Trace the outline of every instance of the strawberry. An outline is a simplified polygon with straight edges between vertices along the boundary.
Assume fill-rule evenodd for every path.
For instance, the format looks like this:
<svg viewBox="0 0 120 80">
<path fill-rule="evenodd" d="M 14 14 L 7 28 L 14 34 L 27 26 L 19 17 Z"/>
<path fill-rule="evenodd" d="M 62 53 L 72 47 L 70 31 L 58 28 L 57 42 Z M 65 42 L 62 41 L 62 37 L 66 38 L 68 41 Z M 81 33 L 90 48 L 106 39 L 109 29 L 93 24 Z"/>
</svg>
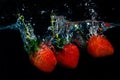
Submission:
<svg viewBox="0 0 120 80">
<path fill-rule="evenodd" d="M 57 16 L 54 14 L 52 15 L 51 16 L 51 25 L 48 30 L 50 30 L 52 34 L 51 41 L 54 46 L 56 50 L 55 51 L 56 58 L 58 63 L 59 64 L 63 66 L 68 68 L 72 68 L 72 69 L 77 67 L 78 61 L 79 61 L 79 57 L 80 53 L 79 55 L 79 50 L 77 46 L 71 43 L 73 40 L 73 38 L 74 32 L 75 34 L 78 27 L 77 25 L 71 26 L 70 26 L 69 22 L 66 26 L 66 21 L 63 16 Z"/>
<path fill-rule="evenodd" d="M 40 70 L 44 72 L 52 72 L 54 69 L 56 65 L 57 61 L 52 51 L 47 45 L 43 44 L 41 44 L 40 47 L 40 49 L 34 53 L 30 55 L 30 60 L 34 65 L 35 66 Z"/>
<path fill-rule="evenodd" d="M 59 64 L 68 68 L 76 68 L 79 60 L 79 57 L 80 53 L 79 55 L 79 50 L 76 45 L 72 44 L 67 44 L 65 45 L 64 45 L 63 49 L 59 51 L 57 51 L 56 57 L 58 64 Z"/>
<path fill-rule="evenodd" d="M 99 35 L 97 36 L 91 36 L 91 37 L 88 41 L 87 49 L 89 54 L 94 57 L 102 57 L 110 55 L 113 55 L 114 51 L 114 50 L 111 44 L 105 37 Z"/>
<path fill-rule="evenodd" d="M 53 71 L 55 67 L 57 62 L 55 57 L 52 51 L 49 47 L 50 45 L 49 46 L 47 45 L 46 44 L 44 40 L 44 42 L 34 34 L 34 30 L 31 24 L 30 23 L 26 23 L 26 22 L 23 15 L 18 14 L 19 18 L 17 20 L 18 27 L 20 31 L 21 35 L 22 38 L 24 43 L 24 47 L 29 56 L 30 60 L 34 66 L 35 66 L 40 70 L 44 72 L 51 72 Z M 48 41 L 46 41 L 46 42 L 50 42 Z"/>
</svg>

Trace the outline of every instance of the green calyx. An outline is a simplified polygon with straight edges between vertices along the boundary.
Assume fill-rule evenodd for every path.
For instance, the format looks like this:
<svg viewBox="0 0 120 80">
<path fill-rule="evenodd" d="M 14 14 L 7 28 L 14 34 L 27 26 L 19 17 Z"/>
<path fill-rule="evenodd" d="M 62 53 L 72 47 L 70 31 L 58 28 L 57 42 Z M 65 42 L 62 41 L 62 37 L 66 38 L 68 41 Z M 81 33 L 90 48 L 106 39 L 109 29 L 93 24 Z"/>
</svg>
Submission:
<svg viewBox="0 0 120 80">
<path fill-rule="evenodd" d="M 39 42 L 35 40 L 31 40 L 28 46 L 29 50 L 29 54 L 33 54 L 37 52 L 39 49 Z"/>
<path fill-rule="evenodd" d="M 67 42 L 65 38 L 57 38 L 55 44 L 54 44 L 56 48 L 61 49 L 63 48 L 66 43 L 67 45 Z"/>
<path fill-rule="evenodd" d="M 37 40 L 28 38 L 26 39 L 26 43 L 24 43 L 24 47 L 28 54 L 33 54 L 37 52 L 40 48 L 39 47 L 39 43 L 41 43 Z"/>
</svg>

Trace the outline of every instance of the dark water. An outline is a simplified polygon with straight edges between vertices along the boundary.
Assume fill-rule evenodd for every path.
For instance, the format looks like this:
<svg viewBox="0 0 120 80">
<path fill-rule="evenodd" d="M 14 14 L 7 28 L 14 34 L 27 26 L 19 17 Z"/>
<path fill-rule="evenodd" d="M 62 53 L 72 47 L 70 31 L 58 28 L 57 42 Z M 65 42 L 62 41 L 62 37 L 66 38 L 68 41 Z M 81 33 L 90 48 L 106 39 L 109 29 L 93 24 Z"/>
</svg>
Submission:
<svg viewBox="0 0 120 80">
<path fill-rule="evenodd" d="M 105 34 L 113 46 L 115 50 L 115 54 L 111 56 L 103 58 L 99 58 L 95 59 L 88 55 L 86 50 L 81 50 L 81 54 L 78 67 L 77 68 L 73 70 L 57 66 L 53 72 L 48 74 L 42 72 L 36 69 L 30 62 L 27 53 L 24 51 L 23 44 L 22 40 L 18 31 L 12 30 L 8 30 L 0 31 L 0 72 L 5 76 L 3 80 L 18 79 L 25 80 L 23 79 L 36 80 L 64 80 L 77 80 L 84 79 L 82 80 L 89 79 L 93 79 L 116 78 L 120 78 L 115 76 L 120 76 L 120 35 L 119 37 L 120 31 L 120 26 L 116 26 L 116 28 L 111 29 L 105 32 Z M 80 20 L 84 20 L 90 17 L 85 15 L 85 12 L 87 15 L 87 11 L 85 8 L 82 4 L 86 2 L 88 0 L 66 0 L 62 1 L 44 0 L 10 0 L 0 0 L 0 25 L 5 26 L 16 22 L 17 17 L 16 16 L 17 13 L 22 13 L 28 21 L 31 17 L 32 19 L 32 23 L 36 25 L 32 27 L 35 29 L 35 33 L 39 35 L 44 35 L 44 33 L 47 29 L 47 28 L 50 24 L 50 20 L 49 16 L 51 11 L 52 10 L 58 14 L 59 15 L 65 15 L 68 19 L 73 21 Z M 104 20 L 104 21 L 116 23 L 120 23 L 120 9 L 118 0 L 94 0 L 92 1 L 96 3 L 96 5 L 95 9 L 99 16 L 98 20 Z M 66 7 L 67 4 L 70 7 Z"/>
</svg>

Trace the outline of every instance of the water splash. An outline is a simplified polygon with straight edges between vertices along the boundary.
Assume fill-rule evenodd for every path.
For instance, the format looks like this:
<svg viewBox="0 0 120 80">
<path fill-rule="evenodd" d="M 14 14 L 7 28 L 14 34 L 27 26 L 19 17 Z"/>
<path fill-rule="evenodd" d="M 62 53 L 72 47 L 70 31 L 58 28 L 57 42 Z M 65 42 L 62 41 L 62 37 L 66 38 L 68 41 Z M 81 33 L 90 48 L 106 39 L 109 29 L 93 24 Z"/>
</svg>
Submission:
<svg viewBox="0 0 120 80">
<path fill-rule="evenodd" d="M 91 16 L 91 20 L 95 20 L 97 18 L 98 14 L 95 10 L 96 5 L 92 0 L 88 0 L 88 2 L 85 2 L 84 6 L 85 4 L 85 9 L 88 10 L 88 11 L 89 14 L 87 14 Z"/>
<path fill-rule="evenodd" d="M 23 38 L 24 46 L 25 50 L 29 53 L 31 53 L 31 51 L 34 51 L 34 50 L 37 46 L 36 41 L 37 43 L 37 38 L 35 34 L 34 35 L 34 30 L 31 24 L 29 23 L 25 23 L 24 16 L 20 15 L 22 16 L 19 16 L 18 21 L 17 19 L 18 28 L 21 34 L 22 40 Z M 34 49 L 34 47 L 35 47 L 35 48 Z M 33 50 L 32 49 L 33 47 Z"/>
<path fill-rule="evenodd" d="M 82 21 L 71 21 L 67 20 L 65 16 L 58 16 L 53 13 L 53 12 L 57 12 L 57 10 L 52 10 L 51 13 L 52 13 L 51 18 L 51 26 L 48 27 L 48 30 L 52 33 L 47 36 L 45 36 L 45 38 L 39 40 L 41 40 L 50 42 L 54 45 L 58 45 L 56 46 L 60 48 L 64 47 L 61 45 L 67 44 L 71 42 L 75 39 L 76 39 L 84 46 L 88 38 L 92 35 L 103 35 L 103 31 L 104 32 L 107 30 L 116 26 L 120 26 L 119 24 L 109 23 L 107 23 L 103 21 L 97 21 L 98 13 L 95 11 L 96 5 L 92 0 L 88 0 L 88 1 L 84 3 L 84 6 L 87 11 L 88 11 L 90 18 L 91 19 L 87 18 L 89 19 Z M 25 50 L 29 53 L 37 49 L 38 41 L 39 43 L 38 39 L 34 33 L 34 30 L 30 22 L 25 20 L 23 16 L 19 14 L 18 17 L 17 22 L 11 25 L 6 26 L 4 27 L 0 27 L 0 30 L 11 29 L 20 31 L 21 35 L 22 40 L 23 38 L 24 46 Z M 67 5 L 69 4 L 64 4 L 64 5 L 68 11 L 69 14 L 72 14 L 72 9 Z M 49 12 L 50 14 L 50 11 L 41 10 L 41 15 Z M 25 11 L 24 7 L 22 10 Z M 29 19 L 32 20 L 32 18 Z"/>
<path fill-rule="evenodd" d="M 80 41 L 80 42 L 83 47 L 86 43 L 86 41 L 91 37 L 89 36 L 95 35 L 95 36 L 99 35 L 103 35 L 103 31 L 104 32 L 109 29 L 115 27 L 115 23 L 114 25 L 111 23 L 107 23 L 103 21 L 98 21 L 92 18 L 91 20 L 80 21 L 76 21 L 74 22 L 66 20 L 64 16 L 61 16 L 51 15 L 51 26 L 48 27 L 48 30 L 51 30 L 52 34 L 51 43 L 52 41 L 53 45 L 59 45 L 56 47 L 62 48 L 63 46 L 61 45 L 67 44 L 71 42 L 75 39 L 78 39 L 76 40 Z M 62 40 L 62 44 L 61 42 Z"/>
<path fill-rule="evenodd" d="M 34 34 L 34 30 L 32 26 L 29 22 L 26 22 L 23 15 L 18 14 L 18 18 L 16 23 L 3 27 L 0 27 L 0 30 L 10 29 L 17 30 L 20 32 L 21 36 L 22 39 L 24 43 L 24 47 L 27 53 L 29 54 L 33 52 L 37 49 L 37 46 L 38 44 L 36 35 Z"/>
</svg>

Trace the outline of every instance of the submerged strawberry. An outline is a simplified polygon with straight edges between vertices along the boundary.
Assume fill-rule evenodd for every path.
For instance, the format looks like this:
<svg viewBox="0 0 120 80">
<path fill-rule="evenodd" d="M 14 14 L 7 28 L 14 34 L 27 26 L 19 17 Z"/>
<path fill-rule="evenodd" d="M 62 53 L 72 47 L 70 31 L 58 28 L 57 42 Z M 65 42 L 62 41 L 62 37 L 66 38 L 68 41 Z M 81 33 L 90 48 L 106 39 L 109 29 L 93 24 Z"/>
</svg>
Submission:
<svg viewBox="0 0 120 80">
<path fill-rule="evenodd" d="M 68 44 L 64 45 L 63 49 L 62 49 L 59 51 L 57 51 L 56 58 L 58 62 L 58 64 L 59 64 L 68 68 L 76 68 L 79 60 L 79 56 L 80 56 L 79 50 L 76 45 L 72 44 Z"/>
<path fill-rule="evenodd" d="M 52 72 L 53 71 L 55 67 L 57 62 L 55 57 L 52 51 L 47 45 L 43 44 L 41 44 L 40 47 L 40 49 L 36 52 L 35 53 L 30 55 L 30 59 L 35 66 L 42 71 L 47 72 Z"/>
<path fill-rule="evenodd" d="M 102 57 L 106 56 L 113 55 L 114 51 L 114 49 L 111 44 L 105 37 L 99 35 L 97 36 L 91 36 L 91 37 L 88 41 L 87 49 L 89 54 L 94 57 Z"/>
<path fill-rule="evenodd" d="M 17 19 L 17 23 L 15 24 L 17 24 L 21 34 L 21 36 L 23 40 L 24 44 L 24 48 L 28 54 L 30 58 L 30 60 L 33 64 L 35 66 L 40 70 L 44 72 L 51 72 L 53 71 L 55 67 L 57 62 L 55 57 L 52 51 L 48 46 L 47 44 L 43 43 L 44 42 L 40 40 L 42 39 L 39 39 L 38 41 L 38 37 L 36 37 L 35 33 L 34 35 L 34 30 L 31 24 L 27 22 L 26 24 L 26 22 L 23 15 L 18 14 L 19 18 Z M 43 42 L 41 43 L 40 43 L 38 42 Z M 48 40 L 47 42 L 49 42 Z M 38 45 L 40 44 L 40 46 Z"/>
<path fill-rule="evenodd" d="M 56 51 L 55 53 L 57 61 L 58 64 L 65 67 L 70 68 L 76 68 L 79 60 L 79 54 L 80 56 L 79 50 L 77 46 L 71 43 L 72 42 L 74 33 L 72 32 L 76 32 L 75 28 L 79 26 L 70 26 L 69 22 L 68 21 L 67 26 L 65 22 L 66 22 L 65 18 L 62 16 L 57 17 L 57 16 L 53 14 L 51 17 L 51 27 L 50 25 L 49 30 L 51 30 L 52 36 L 51 40 L 53 45 L 54 45 L 55 49 L 57 49 L 54 51 Z"/>
</svg>

